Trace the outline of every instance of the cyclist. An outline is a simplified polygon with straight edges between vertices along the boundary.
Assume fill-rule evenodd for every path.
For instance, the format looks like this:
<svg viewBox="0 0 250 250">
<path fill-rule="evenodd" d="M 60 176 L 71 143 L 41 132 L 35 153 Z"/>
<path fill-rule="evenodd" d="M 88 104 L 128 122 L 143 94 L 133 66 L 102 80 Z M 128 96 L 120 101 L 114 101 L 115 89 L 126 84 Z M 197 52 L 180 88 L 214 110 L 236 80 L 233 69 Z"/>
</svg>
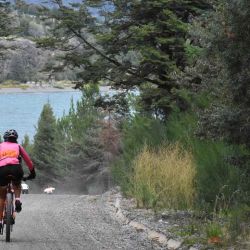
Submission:
<svg viewBox="0 0 250 250">
<path fill-rule="evenodd" d="M 17 132 L 13 129 L 12 129 L 5 132 L 3 137 L 5 142 L 0 143 L 0 230 L 2 226 L 4 204 L 6 196 L 6 187 L 9 181 L 5 179 L 9 175 L 15 176 L 15 180 L 13 182 L 15 197 L 15 209 L 17 213 L 21 212 L 22 208 L 22 204 L 20 200 L 21 192 L 21 183 L 22 179 L 35 179 L 36 175 L 35 169 L 31 160 L 29 156 L 25 150 L 22 146 L 18 144 L 17 140 L 18 136 Z M 21 163 L 22 157 L 29 168 L 30 173 L 27 177 L 23 177 L 23 171 Z"/>
</svg>

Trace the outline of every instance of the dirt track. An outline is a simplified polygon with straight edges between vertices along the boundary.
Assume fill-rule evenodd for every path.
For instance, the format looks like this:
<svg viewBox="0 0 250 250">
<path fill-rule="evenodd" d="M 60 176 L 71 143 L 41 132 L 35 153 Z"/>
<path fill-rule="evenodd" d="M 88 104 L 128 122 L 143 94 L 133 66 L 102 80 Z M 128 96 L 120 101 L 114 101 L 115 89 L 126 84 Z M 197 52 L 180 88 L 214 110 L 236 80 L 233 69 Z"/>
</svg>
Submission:
<svg viewBox="0 0 250 250">
<path fill-rule="evenodd" d="M 151 243 L 144 238 L 143 235 L 137 233 L 128 226 L 123 226 L 113 219 L 105 204 L 100 196 L 59 195 L 23 195 L 23 211 L 18 215 L 10 243 L 5 243 L 5 236 L 0 236 L 0 249 L 7 250 L 35 250 L 39 249 L 44 250 L 49 249 L 54 250 L 61 249 L 65 250 L 82 249 L 86 250 L 103 249 L 153 249 Z"/>
</svg>

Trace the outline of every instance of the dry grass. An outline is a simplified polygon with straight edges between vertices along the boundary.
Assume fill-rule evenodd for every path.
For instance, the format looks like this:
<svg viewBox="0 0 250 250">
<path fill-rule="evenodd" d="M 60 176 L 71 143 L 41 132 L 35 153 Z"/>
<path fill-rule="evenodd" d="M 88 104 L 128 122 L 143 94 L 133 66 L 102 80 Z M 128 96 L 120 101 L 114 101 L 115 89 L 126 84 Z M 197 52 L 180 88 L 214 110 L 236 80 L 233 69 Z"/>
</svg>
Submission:
<svg viewBox="0 0 250 250">
<path fill-rule="evenodd" d="M 184 151 L 178 143 L 174 145 L 166 146 L 162 146 L 157 152 L 152 150 L 145 146 L 141 153 L 137 157 L 134 162 L 134 174 L 132 178 L 132 183 L 131 194 L 137 199 L 137 203 L 139 207 L 143 206 L 157 208 L 187 208 L 192 207 L 195 196 L 195 188 L 194 184 L 196 173 L 195 167 L 192 155 L 190 152 Z"/>
</svg>

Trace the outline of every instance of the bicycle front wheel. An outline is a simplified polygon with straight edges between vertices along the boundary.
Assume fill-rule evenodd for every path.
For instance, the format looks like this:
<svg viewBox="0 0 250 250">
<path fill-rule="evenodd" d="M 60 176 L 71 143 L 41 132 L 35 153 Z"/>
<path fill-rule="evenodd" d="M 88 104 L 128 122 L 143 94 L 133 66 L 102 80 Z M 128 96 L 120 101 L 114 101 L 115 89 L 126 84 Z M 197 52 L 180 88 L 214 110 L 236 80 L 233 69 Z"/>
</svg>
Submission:
<svg viewBox="0 0 250 250">
<path fill-rule="evenodd" d="M 13 208 L 13 194 L 9 193 L 7 193 L 6 208 L 6 242 L 10 242 L 10 236 L 12 224 Z"/>
</svg>

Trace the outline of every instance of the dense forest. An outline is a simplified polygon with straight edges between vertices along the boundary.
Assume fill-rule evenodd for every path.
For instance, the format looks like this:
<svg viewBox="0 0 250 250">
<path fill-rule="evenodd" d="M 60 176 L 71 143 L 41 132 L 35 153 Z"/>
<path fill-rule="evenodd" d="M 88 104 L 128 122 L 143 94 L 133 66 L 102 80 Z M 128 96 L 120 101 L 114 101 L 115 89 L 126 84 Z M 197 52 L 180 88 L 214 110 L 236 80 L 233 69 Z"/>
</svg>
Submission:
<svg viewBox="0 0 250 250">
<path fill-rule="evenodd" d="M 250 55 L 250 2 L 246 0 L 231 1 L 221 0 L 156 0 L 110 1 L 98 0 L 64 5 L 62 1 L 56 0 L 54 8 L 45 7 L 35 8 L 35 17 L 28 17 L 27 10 L 21 15 L 21 6 L 15 15 L 19 22 L 13 20 L 13 8 L 2 1 L 0 9 L 0 33 L 10 47 L 15 40 L 8 40 L 11 36 L 24 37 L 32 37 L 36 54 L 43 50 L 42 57 L 54 50 L 57 54 L 56 62 L 49 65 L 40 60 L 32 62 L 40 73 L 36 77 L 48 71 L 58 75 L 71 71 L 75 86 L 83 91 L 82 98 L 75 108 L 72 102 L 70 112 L 57 121 L 49 104 L 45 105 L 38 124 L 34 142 L 30 142 L 28 136 L 23 143 L 30 151 L 38 169 L 41 183 L 46 179 L 59 184 L 63 180 L 65 186 L 76 185 L 78 189 L 89 192 L 90 183 L 102 183 L 102 189 L 118 184 L 125 195 L 136 198 L 138 207 L 152 208 L 156 210 L 165 208 L 174 209 L 192 209 L 212 215 L 210 227 L 219 234 L 226 230 L 227 241 L 233 241 L 240 237 L 249 237 L 250 189 L 250 71 L 249 65 Z M 98 85 L 110 85 L 116 90 L 114 95 L 104 96 L 99 93 Z M 13 75 L 22 64 L 16 59 L 9 66 Z M 5 61 L 3 49 L 4 45 L 0 41 L 1 59 Z M 218 226 L 216 221 L 222 218 L 226 220 L 223 226 Z M 30 74 L 27 67 L 24 74 Z M 23 24 L 16 27 L 18 22 Z"/>
</svg>

